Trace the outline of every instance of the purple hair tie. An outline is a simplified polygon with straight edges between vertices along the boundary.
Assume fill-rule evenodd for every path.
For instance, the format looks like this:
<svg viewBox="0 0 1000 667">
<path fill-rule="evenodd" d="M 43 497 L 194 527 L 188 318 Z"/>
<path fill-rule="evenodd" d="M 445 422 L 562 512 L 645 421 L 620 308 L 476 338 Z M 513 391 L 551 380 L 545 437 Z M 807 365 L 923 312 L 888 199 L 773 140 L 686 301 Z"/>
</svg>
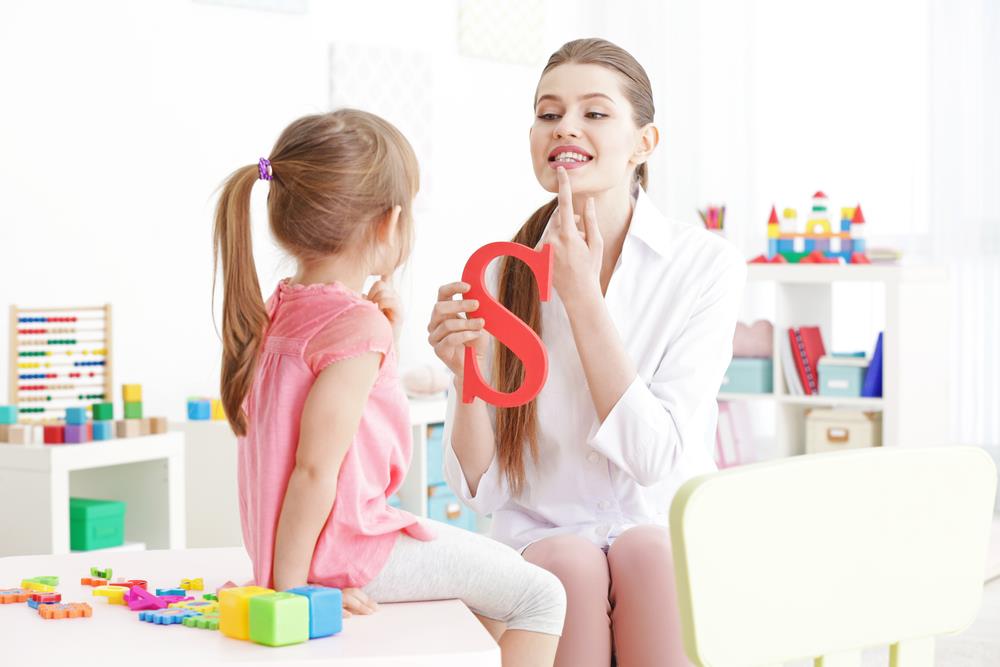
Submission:
<svg viewBox="0 0 1000 667">
<path fill-rule="evenodd" d="M 259 179 L 270 181 L 272 180 L 272 175 L 271 164 L 269 160 L 265 158 L 261 158 L 258 163 L 259 173 Z"/>
</svg>

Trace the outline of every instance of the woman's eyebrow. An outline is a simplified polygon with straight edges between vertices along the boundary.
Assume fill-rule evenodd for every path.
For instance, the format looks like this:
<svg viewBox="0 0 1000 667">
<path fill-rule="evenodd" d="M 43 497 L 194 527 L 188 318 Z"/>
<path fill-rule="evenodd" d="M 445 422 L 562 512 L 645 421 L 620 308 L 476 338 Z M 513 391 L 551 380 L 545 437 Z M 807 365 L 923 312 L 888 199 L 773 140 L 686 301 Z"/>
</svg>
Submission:
<svg viewBox="0 0 1000 667">
<path fill-rule="evenodd" d="M 577 100 L 585 100 L 595 98 L 602 98 L 614 105 L 617 105 L 612 98 L 602 93 L 595 92 L 582 95 Z M 536 102 L 536 106 L 541 102 L 549 100 L 557 102 L 561 102 L 562 101 L 560 97 L 556 95 L 547 94 L 539 97 Z"/>
</svg>

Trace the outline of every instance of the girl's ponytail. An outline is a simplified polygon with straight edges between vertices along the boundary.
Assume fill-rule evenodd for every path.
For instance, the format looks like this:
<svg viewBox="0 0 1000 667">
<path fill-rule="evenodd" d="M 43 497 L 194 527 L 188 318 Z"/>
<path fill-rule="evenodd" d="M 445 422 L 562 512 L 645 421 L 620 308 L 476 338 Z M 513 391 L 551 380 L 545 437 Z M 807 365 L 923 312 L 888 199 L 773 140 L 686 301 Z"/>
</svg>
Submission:
<svg viewBox="0 0 1000 667">
<path fill-rule="evenodd" d="M 253 256 L 249 210 L 251 189 L 259 176 L 258 166 L 243 167 L 232 173 L 224 184 L 216 209 L 213 243 L 213 276 L 217 276 L 220 260 L 222 267 L 223 289 L 223 316 L 222 332 L 223 350 L 221 374 L 221 397 L 227 418 L 234 433 L 239 436 L 246 435 L 247 420 L 242 406 L 254 378 L 259 350 L 268 321 Z"/>
</svg>

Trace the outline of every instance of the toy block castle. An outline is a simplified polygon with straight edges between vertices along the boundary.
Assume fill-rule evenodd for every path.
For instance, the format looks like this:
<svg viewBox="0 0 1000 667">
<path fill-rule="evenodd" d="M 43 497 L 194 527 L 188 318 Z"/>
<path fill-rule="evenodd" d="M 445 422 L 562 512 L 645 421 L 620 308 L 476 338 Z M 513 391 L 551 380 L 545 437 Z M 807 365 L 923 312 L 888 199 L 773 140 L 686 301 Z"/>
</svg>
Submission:
<svg viewBox="0 0 1000 667">
<path fill-rule="evenodd" d="M 811 212 L 804 226 L 798 222 L 796 209 L 785 208 L 779 221 L 776 209 L 772 206 L 767 228 L 768 246 L 767 253 L 752 259 L 750 263 L 815 263 L 868 264 L 864 234 L 865 221 L 860 205 L 853 208 L 842 208 L 840 222 L 835 232 L 830 222 L 827 197 L 821 190 L 813 195 Z"/>
</svg>

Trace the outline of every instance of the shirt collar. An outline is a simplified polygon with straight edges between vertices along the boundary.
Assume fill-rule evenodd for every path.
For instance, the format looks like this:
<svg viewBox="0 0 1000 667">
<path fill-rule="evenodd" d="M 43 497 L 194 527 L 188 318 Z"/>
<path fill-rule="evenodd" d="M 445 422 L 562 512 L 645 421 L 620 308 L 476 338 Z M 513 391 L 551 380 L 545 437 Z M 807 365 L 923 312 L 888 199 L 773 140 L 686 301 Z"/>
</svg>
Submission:
<svg viewBox="0 0 1000 667">
<path fill-rule="evenodd" d="M 639 187 L 628 232 L 628 237 L 635 237 L 661 256 L 665 257 L 670 253 L 673 234 L 673 227 L 655 206 L 644 189 Z"/>
</svg>

